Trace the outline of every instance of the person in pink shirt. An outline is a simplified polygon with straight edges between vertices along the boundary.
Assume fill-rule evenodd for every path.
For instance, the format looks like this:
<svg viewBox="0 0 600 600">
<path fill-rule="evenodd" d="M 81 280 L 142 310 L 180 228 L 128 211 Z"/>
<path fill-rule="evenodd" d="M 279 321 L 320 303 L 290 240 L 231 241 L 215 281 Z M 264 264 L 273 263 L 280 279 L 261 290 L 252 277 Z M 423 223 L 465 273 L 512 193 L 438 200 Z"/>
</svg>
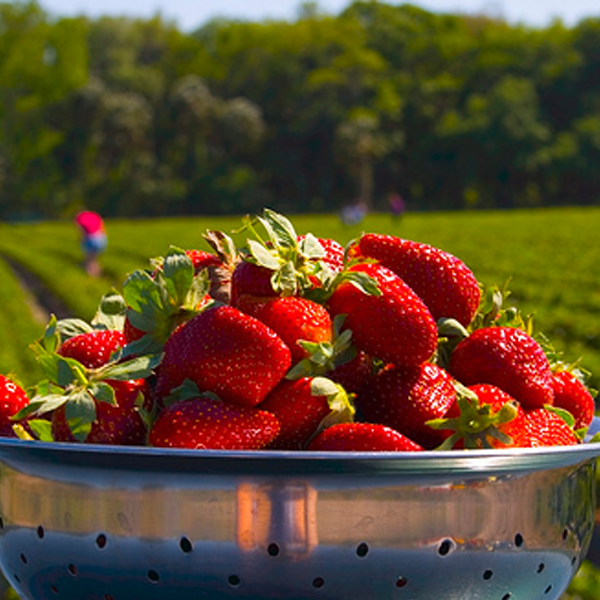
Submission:
<svg viewBox="0 0 600 600">
<path fill-rule="evenodd" d="M 106 249 L 107 243 L 107 237 L 102 217 L 96 212 L 87 210 L 83 210 L 76 215 L 75 221 L 81 233 L 81 246 L 85 256 L 85 269 L 89 276 L 96 277 L 100 276 L 101 272 L 98 256 Z"/>
</svg>

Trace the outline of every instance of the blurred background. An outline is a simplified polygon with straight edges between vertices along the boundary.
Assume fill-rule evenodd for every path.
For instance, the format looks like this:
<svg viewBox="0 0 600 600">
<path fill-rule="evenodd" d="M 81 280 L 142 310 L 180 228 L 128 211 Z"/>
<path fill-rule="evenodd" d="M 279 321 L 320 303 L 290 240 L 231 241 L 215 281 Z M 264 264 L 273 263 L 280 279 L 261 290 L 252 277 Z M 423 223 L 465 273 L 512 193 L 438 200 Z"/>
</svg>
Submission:
<svg viewBox="0 0 600 600">
<path fill-rule="evenodd" d="M 50 0 L 46 2 L 0 2 L 0 219 L 56 218 L 71 214 L 81 202 L 107 216 L 241 213 L 267 205 L 286 212 L 331 211 L 359 200 L 375 210 L 385 207 L 389 193 L 399 193 L 413 210 L 531 207 L 595 203 L 600 189 L 600 124 L 599 105 L 600 15 L 574 1 L 562 7 L 524 2 L 456 6 L 436 1 L 420 5 L 369 1 L 289 4 L 251 3 L 255 9 L 195 2 L 95 7 L 80 0 Z"/>
</svg>

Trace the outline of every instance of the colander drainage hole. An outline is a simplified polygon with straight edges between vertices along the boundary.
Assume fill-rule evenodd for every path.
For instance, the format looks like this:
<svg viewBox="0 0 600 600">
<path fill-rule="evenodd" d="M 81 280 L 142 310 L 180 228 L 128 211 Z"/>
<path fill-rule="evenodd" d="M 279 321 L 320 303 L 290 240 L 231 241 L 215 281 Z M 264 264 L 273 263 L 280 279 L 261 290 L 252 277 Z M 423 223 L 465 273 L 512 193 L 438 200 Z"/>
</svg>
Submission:
<svg viewBox="0 0 600 600">
<path fill-rule="evenodd" d="M 550 585 L 545 589 L 544 593 L 545 595 L 549 594 L 552 590 L 552 585 Z"/>
<path fill-rule="evenodd" d="M 362 558 L 366 556 L 369 552 L 369 548 L 368 544 L 364 543 L 360 543 L 357 547 L 356 552 L 357 555 Z"/>
<path fill-rule="evenodd" d="M 105 534 L 99 534 L 96 539 L 96 544 L 99 549 L 103 549 L 106 545 L 107 541 L 107 538 Z"/>
<path fill-rule="evenodd" d="M 149 570 L 147 574 L 148 579 L 152 582 L 155 583 L 159 581 L 160 577 L 157 571 L 153 570 Z"/>
<path fill-rule="evenodd" d="M 502 600 L 509 600 L 512 596 L 513 595 L 509 592 L 510 593 L 506 593 L 502 598 Z"/>
<path fill-rule="evenodd" d="M 37 529 L 37 535 L 39 539 L 42 539 L 44 537 L 45 533 L 43 526 L 39 525 Z"/>
<path fill-rule="evenodd" d="M 545 569 L 545 563 L 540 563 L 537 568 L 537 572 L 538 574 L 542 573 Z"/>
<path fill-rule="evenodd" d="M 235 587 L 239 586 L 241 582 L 240 578 L 236 575 L 230 575 L 228 578 L 228 582 L 230 586 Z"/>
<path fill-rule="evenodd" d="M 445 556 L 449 554 L 455 547 L 456 546 L 454 541 L 450 539 L 444 539 L 440 544 L 438 548 L 438 554 L 441 556 Z"/>
<path fill-rule="evenodd" d="M 483 579 L 486 580 L 490 580 L 493 576 L 493 571 L 491 570 L 486 570 L 483 574 Z"/>
<path fill-rule="evenodd" d="M 399 576 L 397 579 L 395 584 L 397 588 L 402 588 L 406 587 L 408 583 L 408 579 L 407 578 L 403 576 Z"/>
<path fill-rule="evenodd" d="M 179 545 L 181 550 L 185 553 L 189 553 L 193 550 L 193 546 L 191 541 L 186 537 L 185 536 L 180 539 L 180 541 Z"/>
<path fill-rule="evenodd" d="M 74 564 L 70 563 L 67 568 L 69 573 L 74 576 L 78 575 L 77 574 L 77 568 Z"/>
<path fill-rule="evenodd" d="M 274 543 L 270 543 L 267 549 L 267 552 L 270 556 L 274 557 L 279 555 L 280 551 L 278 544 Z"/>
<path fill-rule="evenodd" d="M 59 592 L 56 586 L 52 585 L 51 588 L 50 588 L 53 593 L 53 594 L 58 595 L 59 593 Z"/>
<path fill-rule="evenodd" d="M 522 535 L 523 534 L 518 533 L 515 535 L 514 542 L 515 546 L 520 548 L 521 547 L 522 547 L 524 543 L 524 539 Z"/>
<path fill-rule="evenodd" d="M 322 588 L 325 584 L 325 580 L 321 577 L 317 577 L 313 580 L 312 584 L 314 588 L 318 589 Z"/>
<path fill-rule="evenodd" d="M 20 554 L 20 559 L 23 564 L 27 564 L 28 562 L 28 560 L 25 554 Z"/>
</svg>

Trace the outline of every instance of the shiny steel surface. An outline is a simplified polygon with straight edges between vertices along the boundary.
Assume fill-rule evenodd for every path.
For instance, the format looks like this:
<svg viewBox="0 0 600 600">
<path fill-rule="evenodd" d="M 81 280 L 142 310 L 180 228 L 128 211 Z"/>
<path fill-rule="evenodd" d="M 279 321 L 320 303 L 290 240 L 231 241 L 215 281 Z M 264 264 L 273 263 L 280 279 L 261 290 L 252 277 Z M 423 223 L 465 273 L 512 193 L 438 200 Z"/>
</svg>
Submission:
<svg viewBox="0 0 600 600">
<path fill-rule="evenodd" d="M 356 600 L 555 600 L 562 594 L 587 552 L 594 524 L 596 458 L 600 453 L 600 445 L 522 450 L 352 454 L 321 453 L 190 451 L 56 444 L 0 439 L 0 566 L 11 585 L 24 599 L 113 600 L 289 599 Z"/>
</svg>

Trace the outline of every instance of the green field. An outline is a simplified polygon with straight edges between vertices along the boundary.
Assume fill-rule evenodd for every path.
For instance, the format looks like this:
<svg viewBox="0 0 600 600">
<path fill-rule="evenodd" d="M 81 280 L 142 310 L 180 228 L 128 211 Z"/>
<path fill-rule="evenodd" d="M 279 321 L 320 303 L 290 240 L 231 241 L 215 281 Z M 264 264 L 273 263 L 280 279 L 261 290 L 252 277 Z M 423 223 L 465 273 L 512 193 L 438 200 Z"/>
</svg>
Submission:
<svg viewBox="0 0 600 600">
<path fill-rule="evenodd" d="M 593 373 L 592 385 L 600 386 L 600 275 L 596 267 L 600 261 L 600 247 L 597 242 L 600 225 L 600 208 L 565 208 L 502 212 L 408 213 L 399 222 L 384 214 L 370 214 L 359 226 L 345 227 L 336 215 L 304 215 L 291 217 L 299 233 L 310 231 L 320 236 L 334 237 L 344 244 L 363 231 L 390 233 L 439 246 L 463 259 L 484 285 L 509 283 L 512 301 L 526 314 L 533 314 L 538 330 L 543 331 L 569 361 L 581 358 L 583 366 Z M 108 222 L 109 246 L 102 260 L 106 276 L 98 280 L 89 279 L 82 269 L 77 230 L 70 222 L 49 222 L 30 224 L 0 224 L 0 256 L 17 261 L 42 280 L 48 290 L 66 304 L 71 314 L 87 319 L 91 318 L 102 294 L 112 286 L 120 287 L 129 271 L 148 265 L 148 259 L 165 253 L 171 244 L 184 248 L 206 247 L 201 234 L 208 229 L 221 229 L 229 233 L 241 224 L 239 217 L 225 218 L 179 218 L 152 220 L 116 220 Z M 33 373 L 27 347 L 42 325 L 33 321 L 18 287 L 4 263 L 0 263 L 2 310 L 0 314 L 0 330 L 3 342 L 0 352 L 0 372 L 23 371 L 25 380 Z M 235 234 L 235 240 L 243 240 L 242 234 Z"/>
<path fill-rule="evenodd" d="M 524 211 L 406 214 L 401 221 L 393 221 L 389 215 L 371 214 L 358 226 L 344 227 L 336 215 L 306 215 L 291 217 L 299 233 L 310 231 L 319 236 L 336 238 L 344 244 L 364 231 L 389 233 L 439 246 L 463 259 L 484 285 L 502 284 L 509 279 L 513 302 L 526 314 L 534 314 L 537 325 L 569 360 L 582 359 L 582 364 L 594 374 L 590 384 L 600 388 L 600 276 L 597 271 L 600 255 L 597 239 L 600 228 L 600 208 L 565 208 Z M 42 332 L 44 323 L 34 318 L 21 288 L 6 260 L 20 264 L 42 281 L 48 292 L 62 300 L 71 315 L 89 319 L 93 316 L 100 296 L 112 286 L 120 287 L 129 271 L 147 266 L 149 258 L 164 254 L 171 244 L 184 248 L 206 247 L 201 234 L 208 229 L 222 229 L 229 233 L 240 225 L 240 218 L 174 218 L 155 220 L 108 220 L 109 247 L 102 259 L 105 276 L 98 280 L 90 280 L 83 272 L 77 232 L 71 222 L 53 222 L 18 224 L 0 224 L 0 300 L 2 307 L 0 314 L 0 373 L 16 372 L 24 383 L 33 383 L 38 377 L 37 368 L 27 345 Z M 588 589 L 598 589 L 598 573 L 586 563 L 566 598 L 592 599 Z M 236 233 L 235 240 L 244 239 Z"/>
</svg>

